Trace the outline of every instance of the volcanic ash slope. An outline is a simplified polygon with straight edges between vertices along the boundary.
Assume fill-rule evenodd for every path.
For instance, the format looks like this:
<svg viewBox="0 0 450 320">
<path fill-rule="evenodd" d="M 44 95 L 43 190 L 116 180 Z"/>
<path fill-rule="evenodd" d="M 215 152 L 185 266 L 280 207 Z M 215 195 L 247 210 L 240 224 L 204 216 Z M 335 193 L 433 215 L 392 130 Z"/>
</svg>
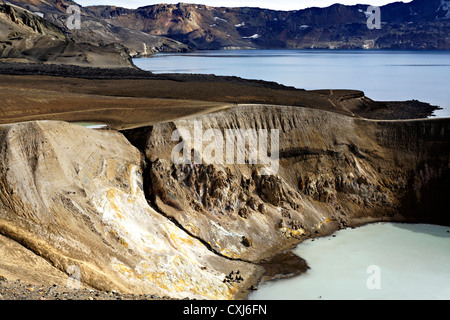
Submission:
<svg viewBox="0 0 450 320">
<path fill-rule="evenodd" d="M 55 269 L 54 275 L 46 280 L 53 284 L 59 276 L 61 281 L 76 267 L 80 269 L 81 282 L 96 289 L 139 294 L 148 293 L 176 298 L 227 299 L 237 298 L 252 276 L 258 276 L 260 268 L 248 263 L 228 260 L 209 251 L 201 242 L 187 234 L 148 205 L 143 191 L 142 160 L 141 153 L 128 142 L 121 133 L 113 131 L 96 131 L 62 122 L 42 121 L 0 126 L 0 233 L 41 257 Z M 39 282 L 46 277 L 38 271 L 48 272 L 49 267 L 42 262 L 26 258 L 8 262 L 7 246 L 0 248 L 3 258 L 0 262 L 0 274 L 11 272 L 11 264 L 18 266 L 17 270 L 30 282 Z M 225 276 L 239 269 L 244 281 L 240 283 L 224 282 Z M 26 273 L 27 269 L 36 273 Z"/>
</svg>

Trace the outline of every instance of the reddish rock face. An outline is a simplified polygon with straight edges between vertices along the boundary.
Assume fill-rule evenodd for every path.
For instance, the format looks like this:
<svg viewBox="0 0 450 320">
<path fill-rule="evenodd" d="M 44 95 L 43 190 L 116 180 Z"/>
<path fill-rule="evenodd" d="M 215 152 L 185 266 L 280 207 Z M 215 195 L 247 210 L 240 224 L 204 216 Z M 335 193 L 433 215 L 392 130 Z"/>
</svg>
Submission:
<svg viewBox="0 0 450 320">
<path fill-rule="evenodd" d="M 293 11 L 279 11 L 256 8 L 221 8 L 192 4 L 160 4 L 133 9 L 129 9 L 113 6 L 95 6 L 82 8 L 83 29 L 79 30 L 66 30 L 67 6 L 77 4 L 72 1 L 37 1 L 11 0 L 10 2 L 34 12 L 43 13 L 45 18 L 57 26 L 70 32 L 71 37 L 80 42 L 86 42 L 97 45 L 101 43 L 119 43 L 125 46 L 132 56 L 147 56 L 157 52 L 183 52 L 193 49 L 297 48 L 354 49 L 450 49 L 449 30 L 449 2 L 438 0 L 416 0 L 409 3 L 397 2 L 380 7 L 381 17 L 381 29 L 369 29 L 367 25 L 368 15 L 368 5 L 364 4 L 349 6 L 336 4 L 326 8 L 311 8 Z"/>
</svg>

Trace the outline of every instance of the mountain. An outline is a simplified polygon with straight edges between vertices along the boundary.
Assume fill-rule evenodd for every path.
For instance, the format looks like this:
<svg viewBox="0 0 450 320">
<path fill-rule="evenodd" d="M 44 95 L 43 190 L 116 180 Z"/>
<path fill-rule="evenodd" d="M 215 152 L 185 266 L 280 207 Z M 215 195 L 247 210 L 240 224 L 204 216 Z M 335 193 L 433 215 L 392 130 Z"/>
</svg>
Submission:
<svg viewBox="0 0 450 320">
<path fill-rule="evenodd" d="M 19 26 L 7 12 L 3 12 L 2 52 L 2 58 L 8 58 L 43 61 L 53 61 L 57 63 L 92 64 L 94 52 L 102 51 L 105 56 L 116 54 L 116 58 L 103 59 L 98 52 L 96 62 L 99 66 L 111 65 L 128 66 L 132 65 L 130 57 L 148 56 L 158 52 L 184 52 L 194 49 L 232 49 L 315 48 L 338 49 L 450 49 L 450 0 L 415 0 L 409 3 L 396 2 L 381 7 L 381 29 L 369 29 L 367 23 L 369 15 L 367 5 L 348 6 L 337 4 L 324 8 L 311 8 L 295 11 L 280 11 L 257 8 L 223 8 L 181 3 L 175 5 L 161 4 L 129 9 L 113 6 L 97 6 L 81 7 L 80 29 L 68 29 L 67 24 L 70 14 L 66 10 L 77 2 L 69 0 L 11 0 L 6 6 L 16 6 L 14 10 L 25 9 L 26 14 L 20 14 L 23 23 Z M 57 43 L 52 38 L 62 41 Z"/>
<path fill-rule="evenodd" d="M 79 6 L 81 10 L 81 17 L 80 29 L 69 30 L 67 26 L 67 21 L 70 16 L 66 10 L 72 5 L 77 5 L 75 1 L 65 0 L 11 0 L 8 2 L 35 13 L 36 13 L 63 30 L 71 38 L 78 42 L 85 42 L 97 45 L 104 45 L 119 44 L 123 45 L 128 49 L 131 56 L 144 56 L 153 54 L 157 52 L 183 52 L 189 50 L 187 46 L 172 39 L 147 33 L 117 25 L 112 24 L 104 19 L 97 17 L 95 13 L 86 8 Z"/>
<path fill-rule="evenodd" d="M 311 8 L 295 11 L 279 11 L 256 8 L 221 8 L 202 5 L 180 3 L 175 5 L 160 4 L 142 7 L 134 10 L 108 6 L 94 6 L 86 8 L 97 17 L 113 25 L 141 31 L 147 34 L 169 37 L 197 49 L 250 48 L 341 48 L 410 49 L 450 49 L 450 0 L 415 0 L 409 3 L 396 2 L 381 7 L 381 29 L 368 30 L 367 21 L 370 14 L 366 12 L 369 5 L 344 6 L 339 3 L 326 8 Z"/>
<path fill-rule="evenodd" d="M 63 30 L 50 22 L 27 10 L 8 4 L 0 4 L 0 57 L 3 61 L 63 64 L 83 66 L 108 67 L 134 67 L 127 49 L 123 46 L 119 44 L 96 45 L 88 43 L 77 42 L 67 36 Z"/>
</svg>

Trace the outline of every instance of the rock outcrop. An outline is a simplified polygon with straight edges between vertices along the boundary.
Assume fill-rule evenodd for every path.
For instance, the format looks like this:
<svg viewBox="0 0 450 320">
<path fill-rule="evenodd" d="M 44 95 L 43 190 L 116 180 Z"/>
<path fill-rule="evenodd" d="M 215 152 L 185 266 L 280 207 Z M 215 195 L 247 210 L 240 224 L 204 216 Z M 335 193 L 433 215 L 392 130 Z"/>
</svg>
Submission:
<svg viewBox="0 0 450 320">
<path fill-rule="evenodd" d="M 131 56 L 136 57 L 148 56 L 158 52 L 185 52 L 190 50 L 188 46 L 172 39 L 161 36 L 144 33 L 134 28 L 121 27 L 110 23 L 106 19 L 99 17 L 92 11 L 87 8 L 79 6 L 75 1 L 67 0 L 49 0 L 45 1 L 11 0 L 9 2 L 40 15 L 46 20 L 62 29 L 71 38 L 78 42 L 88 43 L 96 46 L 103 45 L 120 44 L 126 47 Z M 71 15 L 71 11 L 67 12 L 70 6 L 77 6 L 80 10 L 80 28 L 68 29 L 67 24 L 68 20 Z"/>
</svg>

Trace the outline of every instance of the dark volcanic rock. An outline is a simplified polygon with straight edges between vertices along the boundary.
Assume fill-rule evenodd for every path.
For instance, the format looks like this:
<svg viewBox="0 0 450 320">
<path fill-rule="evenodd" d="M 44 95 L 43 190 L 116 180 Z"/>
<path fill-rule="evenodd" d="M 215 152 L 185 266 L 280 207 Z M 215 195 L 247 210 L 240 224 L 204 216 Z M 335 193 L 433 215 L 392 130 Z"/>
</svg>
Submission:
<svg viewBox="0 0 450 320">
<path fill-rule="evenodd" d="M 300 257 L 296 255 L 291 251 L 288 251 L 277 254 L 271 258 L 263 261 L 261 264 L 265 271 L 265 280 L 272 280 L 284 278 L 288 278 L 293 277 L 306 272 L 310 269 L 306 261 Z"/>
<path fill-rule="evenodd" d="M 166 4 L 147 6 L 132 10 L 105 6 L 88 8 L 97 16 L 114 25 L 139 30 L 149 34 L 166 36 L 177 40 L 197 49 L 248 48 L 318 48 L 353 49 L 450 49 L 449 31 L 450 25 L 449 2 L 437 0 L 415 0 L 409 3 L 396 2 L 381 7 L 382 28 L 370 30 L 367 26 L 367 5 L 346 6 L 338 4 L 325 8 L 311 8 L 295 11 L 279 11 L 256 8 L 218 8 L 201 5 L 187 4 L 166 5 Z"/>
</svg>

